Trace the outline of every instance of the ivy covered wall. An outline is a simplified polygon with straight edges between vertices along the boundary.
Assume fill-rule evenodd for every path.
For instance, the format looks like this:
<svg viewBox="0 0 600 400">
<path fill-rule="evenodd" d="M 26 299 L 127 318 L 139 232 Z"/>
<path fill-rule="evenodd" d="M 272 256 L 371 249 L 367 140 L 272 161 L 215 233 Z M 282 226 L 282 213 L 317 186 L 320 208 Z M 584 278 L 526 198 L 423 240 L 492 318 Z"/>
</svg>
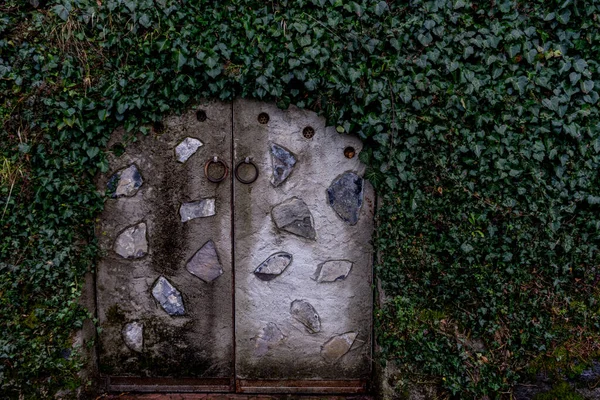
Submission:
<svg viewBox="0 0 600 400">
<path fill-rule="evenodd" d="M 95 0 L 8 0 L 0 4 L 0 217 L 0 393 L 7 398 L 52 396 L 55 390 L 78 386 L 79 358 L 69 350 L 71 334 L 89 314 L 78 305 L 83 273 L 94 264 L 96 253 L 92 226 L 104 200 L 92 184 L 95 173 L 107 171 L 105 158 L 107 138 L 119 124 L 135 136 L 156 133 L 164 116 L 191 107 L 197 99 L 246 97 L 276 102 L 281 108 L 293 104 L 322 113 L 340 132 L 360 135 L 368 149 L 361 154 L 382 200 L 376 244 L 381 256 L 375 267 L 387 300 L 376 312 L 376 335 L 381 348 L 379 360 L 395 360 L 405 379 L 437 383 L 444 393 L 475 398 L 507 398 L 515 384 L 544 369 L 572 374 L 583 370 L 599 352 L 599 186 L 600 118 L 599 114 L 600 0 L 469 1 L 461 0 L 365 1 L 319 0 L 277 1 Z"/>
</svg>

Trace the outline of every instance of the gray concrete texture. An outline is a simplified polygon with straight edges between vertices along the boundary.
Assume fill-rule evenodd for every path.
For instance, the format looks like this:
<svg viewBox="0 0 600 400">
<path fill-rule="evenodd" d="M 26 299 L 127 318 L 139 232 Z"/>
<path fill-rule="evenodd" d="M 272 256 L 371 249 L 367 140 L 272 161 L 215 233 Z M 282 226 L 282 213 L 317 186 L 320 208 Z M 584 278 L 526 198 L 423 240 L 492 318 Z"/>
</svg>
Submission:
<svg viewBox="0 0 600 400">
<path fill-rule="evenodd" d="M 260 177 L 250 186 L 234 181 L 236 304 L 236 371 L 239 378 L 254 379 L 355 379 L 368 377 L 371 363 L 372 279 L 372 249 L 370 241 L 373 228 L 374 194 L 371 185 L 365 182 L 363 193 L 363 202 L 356 225 L 350 225 L 330 206 L 327 191 L 334 180 L 348 171 L 363 176 L 365 167 L 356 156 L 348 160 L 344 155 L 344 148 L 351 146 L 359 153 L 363 146 L 358 138 L 336 132 L 335 127 L 326 127 L 324 119 L 311 112 L 292 107 L 282 111 L 274 105 L 238 99 L 234 104 L 233 118 L 235 163 L 248 157 L 258 166 Z M 302 199 L 310 213 L 316 236 L 297 234 L 308 230 L 301 220 L 297 230 L 276 225 L 277 205 L 290 203 L 292 198 Z M 287 252 L 293 256 L 293 261 L 279 276 L 265 282 L 252 273 L 265 259 L 277 252 Z M 346 260 L 354 264 L 347 277 L 331 282 L 313 280 L 320 265 L 332 260 Z M 291 312 L 292 302 L 302 300 L 310 304 L 320 316 L 320 331 L 312 333 Z M 279 173 L 273 180 L 273 170 L 281 167 L 281 156 L 274 161 L 270 149 L 273 143 L 292 153 L 296 161 L 288 174 Z M 345 352 L 340 345 L 333 351 L 334 338 L 348 333 L 344 338 L 353 338 L 351 345 Z M 301 134 L 308 125 L 315 130 L 314 138 L 308 140 Z M 270 116 L 268 124 L 260 124 L 256 118 L 263 112 Z M 275 337 L 265 350 L 265 335 Z M 275 336 L 265 332 L 278 332 Z"/>
<path fill-rule="evenodd" d="M 113 173 L 135 164 L 144 182 L 132 197 L 108 198 L 97 229 L 97 235 L 104 254 L 97 267 L 97 306 L 100 325 L 99 367 L 101 373 L 113 375 L 229 377 L 233 372 L 233 354 L 231 240 L 231 180 L 226 180 L 217 184 L 206 181 L 203 171 L 205 163 L 215 155 L 226 160 L 231 160 L 231 104 L 208 103 L 197 106 L 206 111 L 208 119 L 203 122 L 198 121 L 194 110 L 180 116 L 172 116 L 163 121 L 165 128 L 162 133 L 153 132 L 133 142 L 127 140 L 128 135 L 120 129 L 113 134 L 109 146 L 124 145 L 126 150 L 121 156 L 109 152 L 110 172 L 98 179 L 98 189 L 104 192 Z M 193 276 L 185 266 L 208 240 L 213 241 L 224 272 L 209 284 Z M 141 222 L 145 223 L 149 249 L 142 257 L 125 259 L 114 251 L 118 235 Z M 154 297 L 152 291 L 160 276 L 166 279 L 181 293 L 185 314 L 170 316 Z M 196 202 L 204 199 L 215 199 L 215 215 L 181 220 L 180 211 L 182 204 Z M 194 138 L 204 143 L 182 163 L 174 149 L 187 138 Z M 131 349 L 124 340 L 123 329 L 134 321 L 143 327 L 143 338 L 136 338 L 138 345 Z M 122 252 L 127 256 L 137 254 L 135 245 L 130 252 Z"/>
<path fill-rule="evenodd" d="M 181 116 L 172 116 L 163 121 L 165 129 L 131 141 L 123 130 L 116 130 L 108 146 L 126 145 L 123 155 L 109 153 L 110 171 L 98 179 L 98 190 L 106 191 L 111 176 L 135 164 L 143 183 L 127 196 L 108 198 L 97 226 L 97 236 L 104 252 L 97 269 L 97 307 L 100 326 L 99 367 L 102 374 L 117 376 L 153 376 L 232 377 L 235 370 L 240 379 L 367 379 L 370 373 L 372 338 L 372 249 L 370 241 L 373 229 L 374 195 L 371 185 L 361 180 L 365 167 L 357 157 L 345 158 L 344 149 L 352 145 L 358 155 L 363 147 L 358 138 L 341 134 L 314 113 L 293 107 L 284 111 L 271 104 L 240 100 L 233 103 L 208 102 Z M 221 183 L 211 183 L 204 175 L 204 165 L 216 156 L 231 168 L 248 157 L 257 167 L 259 175 L 255 182 L 246 185 L 236 179 L 233 169 Z M 242 179 L 250 179 L 255 172 L 251 164 L 242 163 L 238 172 Z M 182 142 L 198 144 L 189 137 L 200 141 L 203 146 L 175 150 Z M 307 139 L 301 133 L 306 126 L 314 128 L 314 137 Z M 343 183 L 332 196 L 328 191 L 336 180 Z M 196 110 L 204 110 L 207 118 L 203 123 L 196 118 Z M 258 122 L 259 113 L 269 114 L 268 124 Z"/>
</svg>

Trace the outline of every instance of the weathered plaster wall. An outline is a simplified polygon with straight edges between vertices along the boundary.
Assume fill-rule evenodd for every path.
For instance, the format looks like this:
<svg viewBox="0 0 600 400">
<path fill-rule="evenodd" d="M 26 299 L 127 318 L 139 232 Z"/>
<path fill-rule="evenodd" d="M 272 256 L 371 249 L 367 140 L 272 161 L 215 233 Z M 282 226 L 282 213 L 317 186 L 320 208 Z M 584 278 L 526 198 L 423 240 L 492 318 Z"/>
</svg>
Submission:
<svg viewBox="0 0 600 400">
<path fill-rule="evenodd" d="M 370 240 L 373 227 L 374 195 L 372 187 L 361 179 L 362 193 L 355 196 L 362 199 L 362 205 L 357 210 L 358 221 L 344 221 L 330 204 L 327 190 L 338 177 L 348 172 L 363 175 L 365 167 L 356 156 L 347 159 L 343 150 L 353 146 L 357 155 L 363 147 L 358 138 L 337 133 L 333 127 L 326 127 L 324 119 L 313 113 L 292 107 L 284 112 L 273 105 L 243 100 L 234 102 L 234 152 L 237 161 L 251 156 L 262 176 L 250 185 L 234 182 L 236 220 L 235 235 L 237 373 L 239 377 L 254 379 L 355 379 L 368 377 L 371 365 L 372 297 L 372 249 Z M 261 280 L 253 272 L 269 255 L 285 251 L 293 256 L 293 261 L 280 275 L 268 281 Z M 272 182 L 273 168 L 279 166 L 270 150 L 273 143 L 289 151 L 297 161 L 286 179 L 276 186 Z M 348 273 L 342 265 L 329 265 L 336 269 L 336 277 L 348 275 L 333 282 L 319 281 L 313 279 L 320 265 L 332 260 L 344 260 L 351 268 Z M 318 329 L 313 318 L 306 326 L 292 311 L 292 304 L 299 300 L 309 303 L 320 317 Z M 277 213 L 281 204 L 289 205 L 286 217 L 303 221 L 303 206 L 307 210 L 314 233 L 308 225 L 285 227 L 277 224 Z M 269 114 L 269 122 L 265 124 L 256 123 L 259 113 Z M 305 127 L 312 127 L 315 135 L 308 140 L 302 133 Z M 336 208 L 344 200 L 351 201 L 350 197 L 333 201 Z"/>
<path fill-rule="evenodd" d="M 365 168 L 357 156 L 363 146 L 357 138 L 338 133 L 314 113 L 293 108 L 283 111 L 270 104 L 239 100 L 233 103 L 206 103 L 181 116 L 166 118 L 163 127 L 131 144 L 121 129 L 111 138 L 110 171 L 98 180 L 98 190 L 110 190 L 105 209 L 98 222 L 97 233 L 103 253 L 99 263 L 96 284 L 98 317 L 101 325 L 99 352 L 100 373 L 107 375 L 132 376 L 236 377 L 242 379 L 369 379 L 372 361 L 372 248 L 370 240 L 373 229 L 374 195 L 371 185 L 362 178 Z M 205 164 L 216 157 L 230 168 L 228 177 L 216 184 L 205 177 Z M 248 185 L 235 178 L 234 167 L 240 163 L 238 178 L 251 179 L 255 171 L 246 157 L 256 165 L 259 177 Z M 123 153 L 117 152 L 120 144 L 126 144 Z M 211 169 L 213 178 L 220 173 Z"/>
<path fill-rule="evenodd" d="M 232 310 L 230 180 L 212 184 L 204 178 L 203 168 L 206 161 L 216 155 L 229 161 L 231 145 L 231 104 L 211 103 L 198 106 L 206 112 L 206 121 L 198 121 L 195 110 L 178 117 L 169 117 L 164 122 L 164 131 L 156 132 L 127 145 L 122 155 L 112 152 L 109 158 L 111 171 L 99 179 L 98 188 L 105 191 L 113 174 L 135 165 L 143 182 L 136 190 L 139 180 L 135 174 L 121 174 L 121 180 L 113 178 L 112 185 L 119 197 L 107 199 L 97 230 L 100 245 L 104 252 L 97 269 L 98 316 L 101 328 L 99 352 L 100 372 L 113 375 L 226 377 L 232 374 L 233 341 Z M 211 282 L 206 282 L 186 270 L 186 264 L 202 246 L 213 240 L 223 273 Z M 214 215 L 181 221 L 181 204 L 203 200 L 210 210 L 214 199 Z M 172 293 L 171 303 L 161 306 L 154 294 L 163 295 L 154 286 L 163 277 L 179 291 L 183 308 L 178 303 L 177 293 Z M 204 143 L 184 162 L 179 162 L 174 148 L 187 138 L 194 138 Z M 124 131 L 116 131 L 110 143 L 113 149 L 128 142 Z M 204 215 L 210 215 L 212 211 L 205 208 Z"/>
</svg>

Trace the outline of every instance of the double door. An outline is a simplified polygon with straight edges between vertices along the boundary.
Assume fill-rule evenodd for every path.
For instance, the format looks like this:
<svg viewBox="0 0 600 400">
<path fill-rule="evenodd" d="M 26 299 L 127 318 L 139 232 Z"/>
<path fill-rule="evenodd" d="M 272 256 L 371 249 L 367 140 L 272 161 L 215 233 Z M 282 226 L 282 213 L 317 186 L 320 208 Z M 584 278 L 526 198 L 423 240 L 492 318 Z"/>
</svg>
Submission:
<svg viewBox="0 0 600 400">
<path fill-rule="evenodd" d="M 238 99 L 233 103 L 206 103 L 183 115 L 169 117 L 144 138 L 131 142 L 124 131 L 116 131 L 111 140 L 110 173 L 98 180 L 99 190 L 108 190 L 108 198 L 96 232 L 103 252 L 96 273 L 97 312 L 101 328 L 98 351 L 99 370 L 111 390 L 217 391 L 255 393 L 354 393 L 364 391 L 371 367 L 372 295 L 372 250 L 370 242 L 373 225 L 374 194 L 370 185 L 362 177 L 364 169 L 357 156 L 362 147 L 359 139 L 338 133 L 314 113 L 293 108 L 283 111 L 273 105 Z"/>
</svg>

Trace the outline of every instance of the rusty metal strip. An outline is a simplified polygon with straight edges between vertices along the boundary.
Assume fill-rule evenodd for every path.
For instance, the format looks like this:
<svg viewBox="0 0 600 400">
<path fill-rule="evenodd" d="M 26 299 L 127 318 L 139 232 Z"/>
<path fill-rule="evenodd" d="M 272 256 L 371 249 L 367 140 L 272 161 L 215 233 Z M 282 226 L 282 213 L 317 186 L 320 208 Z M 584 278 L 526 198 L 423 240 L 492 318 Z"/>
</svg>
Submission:
<svg viewBox="0 0 600 400">
<path fill-rule="evenodd" d="M 214 392 L 225 393 L 233 391 L 230 378 L 149 378 L 127 377 L 107 377 L 107 390 L 113 392 L 164 392 L 174 392 L 205 393 Z"/>
<path fill-rule="evenodd" d="M 359 394 L 367 392 L 367 380 L 237 380 L 236 385 L 236 392 L 241 393 L 265 394 L 270 393 L 307 394 Z"/>
</svg>

